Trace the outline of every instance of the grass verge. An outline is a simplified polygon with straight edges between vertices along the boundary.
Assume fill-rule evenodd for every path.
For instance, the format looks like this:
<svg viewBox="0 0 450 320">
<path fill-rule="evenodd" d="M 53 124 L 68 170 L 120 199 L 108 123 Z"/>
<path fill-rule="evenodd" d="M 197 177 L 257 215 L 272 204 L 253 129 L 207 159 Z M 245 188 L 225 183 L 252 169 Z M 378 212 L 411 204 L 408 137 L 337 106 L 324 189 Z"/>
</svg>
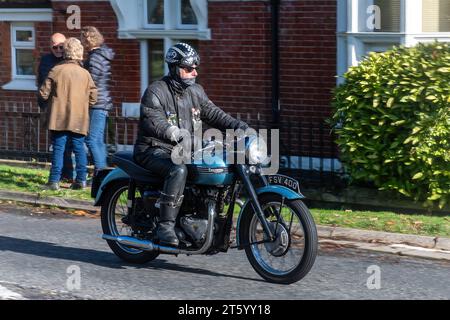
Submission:
<svg viewBox="0 0 450 320">
<path fill-rule="evenodd" d="M 47 183 L 49 174 L 48 170 L 32 168 L 26 168 L 3 165 L 0 165 L 0 189 L 8 191 L 16 191 L 32 193 L 38 193 L 44 196 L 52 196 L 82 200 L 92 200 L 90 196 L 90 189 L 80 190 L 71 190 L 69 184 L 65 185 L 61 183 L 61 189 L 57 191 L 43 190 L 43 186 Z"/>
<path fill-rule="evenodd" d="M 450 237 L 450 216 L 433 216 L 419 215 L 403 214 L 392 212 L 362 211 L 344 210 L 325 210 L 312 208 L 311 211 L 317 224 L 331 226 L 389 232 L 407 234 L 430 236 L 437 236 Z"/>
</svg>

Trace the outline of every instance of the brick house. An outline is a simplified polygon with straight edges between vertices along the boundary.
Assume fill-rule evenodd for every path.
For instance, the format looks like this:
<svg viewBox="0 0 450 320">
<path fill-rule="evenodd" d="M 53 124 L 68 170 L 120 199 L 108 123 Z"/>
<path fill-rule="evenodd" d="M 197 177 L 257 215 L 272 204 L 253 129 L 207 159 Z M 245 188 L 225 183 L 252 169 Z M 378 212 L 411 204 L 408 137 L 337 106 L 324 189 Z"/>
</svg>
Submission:
<svg viewBox="0 0 450 320">
<path fill-rule="evenodd" d="M 41 55 L 48 52 L 49 38 L 52 33 L 61 32 L 68 36 L 80 37 L 79 26 L 94 25 L 103 33 L 107 44 L 115 50 L 116 57 L 113 63 L 112 92 L 115 107 L 111 115 L 108 142 L 120 147 L 133 145 L 140 97 L 150 82 L 162 76 L 168 71 L 163 62 L 164 51 L 181 39 L 197 48 L 202 58 L 199 80 L 212 100 L 227 112 L 262 127 L 268 127 L 275 123 L 281 128 L 282 154 L 287 155 L 291 166 L 300 167 L 306 158 L 314 168 L 317 159 L 322 159 L 318 166 L 338 169 L 337 154 L 327 128 L 322 125 L 331 113 L 331 92 L 349 66 L 357 64 L 368 51 L 382 51 L 399 44 L 412 45 L 420 41 L 450 41 L 450 0 L 213 0 L 90 0 L 78 1 L 56 0 L 0 0 L 0 140 L 0 152 L 7 157 L 43 157 L 48 151 L 48 134 L 39 124 L 39 111 L 36 102 L 35 68 Z"/>
</svg>

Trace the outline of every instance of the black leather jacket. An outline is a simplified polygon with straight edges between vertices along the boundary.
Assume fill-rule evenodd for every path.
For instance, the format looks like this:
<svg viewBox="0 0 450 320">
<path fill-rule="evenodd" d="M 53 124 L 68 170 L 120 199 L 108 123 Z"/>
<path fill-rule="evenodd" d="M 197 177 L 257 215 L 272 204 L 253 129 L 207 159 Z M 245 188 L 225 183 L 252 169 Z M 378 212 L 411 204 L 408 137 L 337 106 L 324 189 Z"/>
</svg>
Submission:
<svg viewBox="0 0 450 320">
<path fill-rule="evenodd" d="M 110 95 L 109 84 L 111 77 L 111 62 L 115 55 L 112 49 L 105 45 L 103 45 L 99 48 L 95 49 L 89 52 L 88 57 L 83 66 L 90 72 L 98 91 L 97 103 L 90 108 L 97 109 L 102 109 L 107 111 L 111 110 L 113 106 L 112 99 Z"/>
<path fill-rule="evenodd" d="M 170 76 L 165 76 L 162 80 L 152 83 L 146 90 L 141 100 L 139 127 L 138 134 L 135 146 L 135 153 L 144 152 L 149 146 L 157 146 L 169 151 L 173 148 L 173 144 L 170 140 L 170 128 L 173 126 L 188 130 L 192 135 L 197 126 L 201 121 L 212 127 L 222 130 L 231 129 L 247 129 L 248 125 L 244 122 L 236 119 L 226 113 L 214 104 L 207 96 L 202 86 L 195 84 L 188 87 L 180 93 L 173 92 L 169 83 L 171 79 Z"/>
</svg>

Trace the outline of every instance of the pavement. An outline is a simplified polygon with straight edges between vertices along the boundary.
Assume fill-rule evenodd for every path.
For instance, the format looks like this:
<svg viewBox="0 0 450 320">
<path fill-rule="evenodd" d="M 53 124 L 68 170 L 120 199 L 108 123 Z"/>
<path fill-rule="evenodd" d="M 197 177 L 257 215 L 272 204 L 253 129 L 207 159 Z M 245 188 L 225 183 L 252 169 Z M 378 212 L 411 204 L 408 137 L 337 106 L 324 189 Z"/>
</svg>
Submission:
<svg viewBox="0 0 450 320">
<path fill-rule="evenodd" d="M 329 244 L 334 246 L 366 250 L 393 254 L 403 256 L 409 256 L 428 259 L 445 260 L 450 261 L 450 238 L 438 237 L 422 236 L 374 231 L 336 227 L 324 226 L 317 226 L 319 238 L 319 243 L 325 245 Z M 56 197 L 43 197 L 39 194 L 0 190 L 0 200 L 12 201 L 36 205 L 53 206 L 68 209 L 83 210 L 93 214 L 98 214 L 100 209 L 92 205 L 93 201 L 87 201 L 67 199 Z"/>
</svg>

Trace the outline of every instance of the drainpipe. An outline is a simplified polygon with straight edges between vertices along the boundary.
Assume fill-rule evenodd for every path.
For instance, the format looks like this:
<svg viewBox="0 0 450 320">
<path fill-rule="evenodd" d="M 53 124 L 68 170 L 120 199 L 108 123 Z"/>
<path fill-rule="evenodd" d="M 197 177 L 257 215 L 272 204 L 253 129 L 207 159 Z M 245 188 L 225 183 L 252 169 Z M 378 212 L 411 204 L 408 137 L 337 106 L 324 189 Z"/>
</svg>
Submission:
<svg viewBox="0 0 450 320">
<path fill-rule="evenodd" d="M 280 97 L 279 74 L 279 10 L 280 0 L 271 0 L 271 40 L 272 46 L 271 51 L 272 59 L 272 120 L 274 128 L 279 128 L 280 116 L 281 109 L 280 106 Z"/>
</svg>

